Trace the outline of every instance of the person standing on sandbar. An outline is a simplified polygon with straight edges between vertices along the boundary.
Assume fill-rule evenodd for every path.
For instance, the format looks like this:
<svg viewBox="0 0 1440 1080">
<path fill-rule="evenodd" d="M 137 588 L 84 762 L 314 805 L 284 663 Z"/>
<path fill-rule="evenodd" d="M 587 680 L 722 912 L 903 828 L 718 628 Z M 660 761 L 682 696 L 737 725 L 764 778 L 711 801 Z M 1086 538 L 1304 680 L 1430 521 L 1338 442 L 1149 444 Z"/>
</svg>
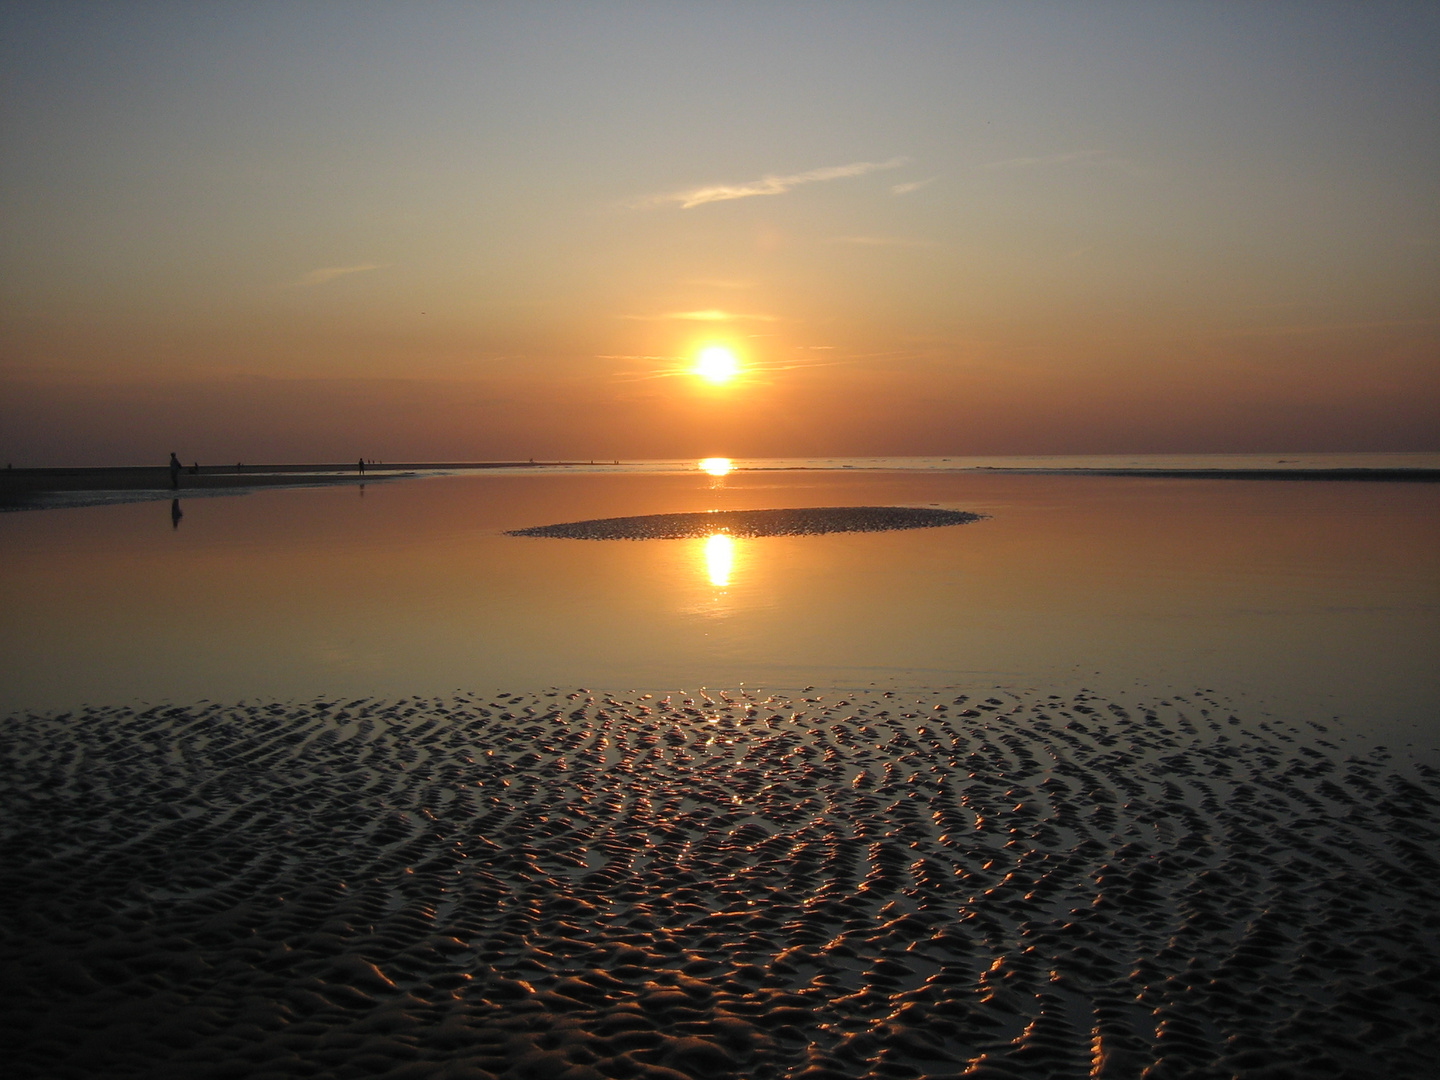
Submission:
<svg viewBox="0 0 1440 1080">
<path fill-rule="evenodd" d="M 170 479 L 172 488 L 178 488 L 178 481 L 182 466 L 175 452 L 171 452 L 169 464 Z"/>
</svg>

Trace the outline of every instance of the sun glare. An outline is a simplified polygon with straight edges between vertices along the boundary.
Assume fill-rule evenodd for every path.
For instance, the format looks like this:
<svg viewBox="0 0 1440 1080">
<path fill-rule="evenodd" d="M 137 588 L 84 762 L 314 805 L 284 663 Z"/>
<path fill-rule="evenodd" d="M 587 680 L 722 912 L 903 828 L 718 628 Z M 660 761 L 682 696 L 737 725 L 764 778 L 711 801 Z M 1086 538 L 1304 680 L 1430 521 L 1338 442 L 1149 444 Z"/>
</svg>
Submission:
<svg viewBox="0 0 1440 1080">
<path fill-rule="evenodd" d="M 717 385 L 732 381 L 739 373 L 739 362 L 732 350 L 722 346 L 708 346 L 700 351 L 696 359 L 695 374 L 708 381 Z"/>
<path fill-rule="evenodd" d="M 712 586 L 722 588 L 728 585 L 733 566 L 733 541 L 730 535 L 723 533 L 709 535 L 705 542 L 705 556 L 708 576 Z"/>
<path fill-rule="evenodd" d="M 713 457 L 700 460 L 699 469 L 714 477 L 722 477 L 730 473 L 734 467 L 731 459 L 722 457 Z"/>
</svg>

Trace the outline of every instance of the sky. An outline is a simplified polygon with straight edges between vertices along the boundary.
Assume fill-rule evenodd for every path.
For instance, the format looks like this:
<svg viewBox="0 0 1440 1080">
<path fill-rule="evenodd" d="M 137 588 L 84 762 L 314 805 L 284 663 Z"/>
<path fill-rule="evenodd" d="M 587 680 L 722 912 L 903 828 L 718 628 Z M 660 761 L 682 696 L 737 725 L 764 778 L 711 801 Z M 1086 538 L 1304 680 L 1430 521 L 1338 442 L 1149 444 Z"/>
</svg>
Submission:
<svg viewBox="0 0 1440 1080">
<path fill-rule="evenodd" d="M 0 2 L 0 460 L 20 466 L 164 463 L 172 449 L 187 461 L 396 461 L 797 456 L 1440 450 L 1440 6 L 1429 3 L 494 3 L 32 3 Z M 741 372 L 721 385 L 694 375 L 704 347 L 730 349 Z"/>
</svg>

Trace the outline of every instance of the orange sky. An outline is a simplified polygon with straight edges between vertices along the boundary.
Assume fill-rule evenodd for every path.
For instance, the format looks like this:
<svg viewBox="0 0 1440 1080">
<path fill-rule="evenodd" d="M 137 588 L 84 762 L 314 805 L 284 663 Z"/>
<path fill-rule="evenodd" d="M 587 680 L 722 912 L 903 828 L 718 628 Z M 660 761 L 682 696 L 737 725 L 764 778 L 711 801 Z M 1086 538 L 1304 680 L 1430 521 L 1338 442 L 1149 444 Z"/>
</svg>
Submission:
<svg viewBox="0 0 1440 1080">
<path fill-rule="evenodd" d="M 1421 5 L 1110 6 L 607 4 L 565 9 L 466 5 L 133 5 L 11 4 L 0 13 L 5 91 L 0 109 L 0 458 L 18 465 L 161 462 L 172 448 L 187 460 L 426 459 L 1440 449 L 1440 85 L 1433 75 L 1440 15 Z M 743 372 L 718 388 L 688 373 L 704 344 L 733 348 Z"/>
</svg>

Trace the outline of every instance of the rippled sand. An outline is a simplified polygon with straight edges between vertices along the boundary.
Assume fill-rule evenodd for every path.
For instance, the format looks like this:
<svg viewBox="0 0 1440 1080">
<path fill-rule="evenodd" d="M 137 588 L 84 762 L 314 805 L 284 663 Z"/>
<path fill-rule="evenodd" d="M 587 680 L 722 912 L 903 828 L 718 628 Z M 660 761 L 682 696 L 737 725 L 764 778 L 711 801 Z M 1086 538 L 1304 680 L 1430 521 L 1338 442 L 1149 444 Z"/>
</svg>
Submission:
<svg viewBox="0 0 1440 1080">
<path fill-rule="evenodd" d="M 678 513 L 599 519 L 512 530 L 507 535 L 598 540 L 629 539 L 678 539 L 704 537 L 720 532 L 742 537 L 811 535 L 844 532 L 870 532 L 939 527 L 979 521 L 981 514 L 934 508 L 860 506 Z"/>
<path fill-rule="evenodd" d="M 10 1076 L 692 1078 L 751 1077 L 1415 1077 L 1435 1075 L 1440 992 L 1436 772 L 1378 749 L 1349 749 L 1333 731 L 1238 721 L 1218 697 L 1201 692 L 1130 710 L 1089 696 L 811 696 L 801 699 L 614 697 L 583 692 L 529 696 L 95 711 L 8 720 L 3 736 L 4 1041 Z"/>
</svg>

